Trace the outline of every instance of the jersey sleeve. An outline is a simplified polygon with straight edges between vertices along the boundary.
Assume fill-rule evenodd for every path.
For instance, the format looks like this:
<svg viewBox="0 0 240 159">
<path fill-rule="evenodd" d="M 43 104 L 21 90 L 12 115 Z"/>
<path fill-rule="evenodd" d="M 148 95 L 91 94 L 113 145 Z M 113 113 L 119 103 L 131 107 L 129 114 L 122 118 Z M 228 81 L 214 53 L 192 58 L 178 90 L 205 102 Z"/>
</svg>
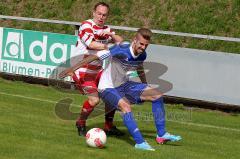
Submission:
<svg viewBox="0 0 240 159">
<path fill-rule="evenodd" d="M 107 58 L 111 55 L 109 50 L 100 50 L 102 51 L 97 51 L 96 56 L 101 60 L 103 60 Z"/>
<path fill-rule="evenodd" d="M 112 56 L 117 56 L 123 54 L 124 54 L 124 51 L 123 53 L 119 47 L 119 45 L 115 45 L 110 48 L 108 49 L 110 50 L 105 50 L 97 51 L 96 56 L 101 60 L 103 60 L 111 56 L 114 57 Z"/>
<path fill-rule="evenodd" d="M 126 58 L 126 49 L 124 49 L 120 47 L 118 46 L 120 45 L 115 45 L 108 50 L 102 50 L 97 52 L 96 55 L 100 60 L 103 60 L 111 56 L 112 57 L 117 57 L 118 59 L 122 59 Z"/>
<path fill-rule="evenodd" d="M 86 45 L 89 46 L 92 41 L 93 41 L 94 37 L 94 36 L 91 24 L 90 24 L 87 22 L 83 22 L 79 29 L 79 37 L 82 42 Z"/>
<path fill-rule="evenodd" d="M 122 47 L 121 49 L 121 46 L 116 44 L 115 46 L 114 44 L 114 46 L 110 48 L 110 52 L 111 56 L 120 58 L 121 56 L 125 56 L 125 51 Z"/>
</svg>

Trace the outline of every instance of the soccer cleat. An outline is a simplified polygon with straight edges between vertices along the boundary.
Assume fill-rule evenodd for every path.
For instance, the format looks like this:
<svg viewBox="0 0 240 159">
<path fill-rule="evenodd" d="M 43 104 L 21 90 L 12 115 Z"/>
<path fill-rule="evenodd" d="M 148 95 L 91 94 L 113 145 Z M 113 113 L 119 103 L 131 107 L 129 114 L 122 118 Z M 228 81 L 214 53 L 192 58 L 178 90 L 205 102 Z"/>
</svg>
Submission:
<svg viewBox="0 0 240 159">
<path fill-rule="evenodd" d="M 144 142 L 140 144 L 135 144 L 135 148 L 138 149 L 142 150 L 155 151 L 155 149 L 150 146 L 147 142 Z"/>
<path fill-rule="evenodd" d="M 84 136 L 85 138 L 87 131 L 86 130 L 86 126 L 81 126 L 76 124 L 77 129 L 79 136 Z"/>
<path fill-rule="evenodd" d="M 113 126 L 109 129 L 104 129 L 105 132 L 107 136 L 122 136 L 125 134 L 123 132 L 119 130 L 116 126 Z"/>
<path fill-rule="evenodd" d="M 156 141 L 158 144 L 163 144 L 169 141 L 174 142 L 178 141 L 182 139 L 181 136 L 173 135 L 167 132 L 162 136 L 160 138 L 157 134 Z"/>
</svg>

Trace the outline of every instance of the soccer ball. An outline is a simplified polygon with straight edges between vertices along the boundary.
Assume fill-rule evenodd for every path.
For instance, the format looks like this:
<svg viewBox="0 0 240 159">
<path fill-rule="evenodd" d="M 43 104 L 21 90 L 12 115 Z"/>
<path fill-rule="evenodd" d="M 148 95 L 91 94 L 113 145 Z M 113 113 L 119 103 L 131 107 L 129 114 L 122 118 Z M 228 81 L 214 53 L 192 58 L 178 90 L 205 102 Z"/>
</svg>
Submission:
<svg viewBox="0 0 240 159">
<path fill-rule="evenodd" d="M 107 139 L 105 132 L 102 129 L 98 128 L 93 128 L 89 130 L 86 135 L 86 142 L 88 146 L 92 147 L 103 148 L 106 143 Z"/>
</svg>

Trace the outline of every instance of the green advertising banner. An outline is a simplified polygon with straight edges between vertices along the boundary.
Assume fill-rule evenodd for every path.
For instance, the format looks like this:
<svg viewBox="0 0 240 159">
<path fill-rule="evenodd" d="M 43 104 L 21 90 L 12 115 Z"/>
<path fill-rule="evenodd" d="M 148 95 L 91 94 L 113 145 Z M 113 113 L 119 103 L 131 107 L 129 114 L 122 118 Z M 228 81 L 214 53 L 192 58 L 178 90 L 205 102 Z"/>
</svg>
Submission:
<svg viewBox="0 0 240 159">
<path fill-rule="evenodd" d="M 24 30 L 8 28 L 0 28 L 0 71 L 9 73 L 40 77 L 47 78 L 51 75 L 53 75 L 55 70 L 55 75 L 57 75 L 55 68 L 60 65 L 63 67 L 69 67 L 70 63 L 69 59 L 74 56 L 74 52 L 75 46 L 77 40 L 77 36 L 62 34 L 43 32 Z"/>
</svg>

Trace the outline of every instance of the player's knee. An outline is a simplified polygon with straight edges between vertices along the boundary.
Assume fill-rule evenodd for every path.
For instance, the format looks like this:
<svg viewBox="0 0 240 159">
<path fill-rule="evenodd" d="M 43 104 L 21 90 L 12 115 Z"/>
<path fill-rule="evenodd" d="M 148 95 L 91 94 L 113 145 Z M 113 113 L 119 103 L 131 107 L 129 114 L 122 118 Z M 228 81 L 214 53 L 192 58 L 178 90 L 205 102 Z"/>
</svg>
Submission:
<svg viewBox="0 0 240 159">
<path fill-rule="evenodd" d="M 152 99 L 152 101 L 158 100 L 158 99 L 162 98 L 163 94 L 159 93 L 160 94 L 157 94 L 151 97 Z"/>
<path fill-rule="evenodd" d="M 145 97 L 144 100 L 153 101 L 157 100 L 161 98 L 162 98 L 163 95 L 161 94 L 155 94 L 157 95 L 153 95 Z"/>
<path fill-rule="evenodd" d="M 126 113 L 131 112 L 131 107 L 126 105 L 127 106 L 122 107 L 122 109 L 121 109 L 123 113 Z"/>
<path fill-rule="evenodd" d="M 150 88 L 150 89 L 145 90 L 141 96 L 141 99 L 147 101 L 153 101 L 158 99 L 162 97 L 163 95 L 161 92 L 156 89 L 154 89 Z"/>
<path fill-rule="evenodd" d="M 119 106 L 122 112 L 125 113 L 131 112 L 131 108 L 130 104 L 123 102 L 119 102 Z"/>
<path fill-rule="evenodd" d="M 96 106 L 100 101 L 100 99 L 98 98 L 93 98 L 89 99 L 89 104 L 92 106 Z"/>
</svg>

